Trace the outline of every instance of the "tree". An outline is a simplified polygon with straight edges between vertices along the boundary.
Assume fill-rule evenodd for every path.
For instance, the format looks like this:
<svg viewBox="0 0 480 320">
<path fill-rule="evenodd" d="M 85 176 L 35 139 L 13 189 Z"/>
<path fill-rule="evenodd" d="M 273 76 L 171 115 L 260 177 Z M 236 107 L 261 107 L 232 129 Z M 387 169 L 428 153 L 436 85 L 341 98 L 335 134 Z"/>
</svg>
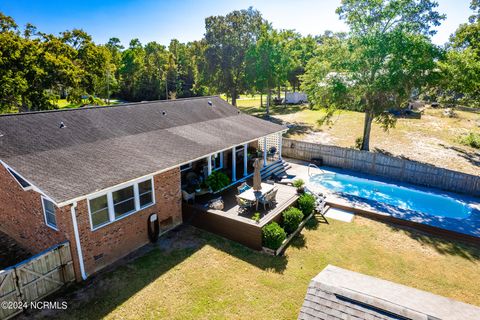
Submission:
<svg viewBox="0 0 480 320">
<path fill-rule="evenodd" d="M 366 112 L 361 150 L 369 150 L 371 126 L 374 119 L 387 129 L 395 124 L 395 119 L 387 112 L 390 108 L 400 106 L 410 99 L 414 90 L 420 90 L 434 75 L 435 60 L 440 54 L 439 49 L 432 44 L 429 36 L 435 33 L 431 28 L 439 25 L 444 16 L 436 12 L 437 3 L 430 0 L 343 0 L 337 12 L 350 28 L 349 37 L 345 40 L 328 41 L 322 45 L 319 54 L 309 62 L 302 87 L 309 95 L 309 99 L 315 104 L 328 106 L 329 116 L 336 108 L 357 108 Z"/>
<path fill-rule="evenodd" d="M 285 33 L 280 33 L 266 23 L 262 25 L 256 44 L 252 45 L 247 54 L 247 77 L 258 91 L 262 92 L 267 89 L 267 98 L 266 115 L 268 118 L 271 99 L 272 89 L 285 83 L 287 79 L 287 75 L 290 67 L 291 61 L 290 57 L 287 53 L 287 44 L 290 39 Z"/>
<path fill-rule="evenodd" d="M 451 36 L 446 55 L 438 64 L 442 74 L 442 78 L 437 87 L 433 88 L 440 101 L 455 104 L 461 103 L 467 105 L 476 106 L 480 106 L 480 15 L 478 12 L 471 16 L 468 23 L 460 25 L 453 36 Z M 470 7 L 474 10 L 480 11 L 478 0 L 473 0 Z"/>
<path fill-rule="evenodd" d="M 248 50 L 255 42 L 258 36 L 263 20 L 260 12 L 250 7 L 248 10 L 233 11 L 225 16 L 213 16 L 206 18 L 205 23 L 206 30 L 205 39 L 207 46 L 205 54 L 207 65 L 206 71 L 209 84 L 220 92 L 225 93 L 232 98 L 232 104 L 236 106 L 236 99 L 238 94 L 246 89 L 246 55 Z"/>
<path fill-rule="evenodd" d="M 57 93 L 64 88 L 75 86 L 77 77 L 80 69 L 71 61 L 75 54 L 75 50 L 60 39 L 52 35 L 37 32 L 35 27 L 28 24 L 22 35 L 13 19 L 0 13 L 0 110 L 5 111 L 35 111 L 55 108 L 53 101 L 58 97 Z"/>
</svg>

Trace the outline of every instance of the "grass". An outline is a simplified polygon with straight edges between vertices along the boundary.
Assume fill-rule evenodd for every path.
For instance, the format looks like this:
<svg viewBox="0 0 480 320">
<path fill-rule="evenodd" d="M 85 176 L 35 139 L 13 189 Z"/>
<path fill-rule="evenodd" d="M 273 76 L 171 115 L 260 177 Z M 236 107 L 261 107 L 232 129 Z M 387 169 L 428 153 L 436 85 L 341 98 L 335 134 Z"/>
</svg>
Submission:
<svg viewBox="0 0 480 320">
<path fill-rule="evenodd" d="M 465 145 L 462 139 L 467 135 L 475 136 L 480 135 L 480 117 L 478 113 L 463 111 L 456 111 L 458 117 L 452 118 L 443 116 L 443 109 L 425 109 L 421 119 L 407 118 L 399 118 L 395 127 L 386 132 L 375 122 L 372 127 L 371 138 L 371 150 L 406 158 L 472 174 L 478 175 L 478 166 L 480 166 L 480 153 L 471 145 Z M 339 111 L 332 118 L 330 123 L 321 125 L 317 122 L 326 114 L 323 110 L 311 110 L 306 106 L 272 106 L 271 111 L 272 116 L 292 125 L 288 136 L 292 138 L 347 147 L 354 147 L 356 139 L 362 136 L 364 119 L 364 114 L 360 112 L 348 111 Z M 261 116 L 265 115 L 265 108 L 260 108 L 259 100 L 245 100 L 238 100 L 239 108 L 252 115 Z"/>
<path fill-rule="evenodd" d="M 396 282 L 480 306 L 478 287 L 480 280 L 480 249 L 406 230 L 402 230 L 366 219 L 357 217 L 353 223 L 344 223 L 331 220 L 329 225 L 310 222 L 299 237 L 295 238 L 283 257 L 272 257 L 248 249 L 238 244 L 186 225 L 179 232 L 172 232 L 162 238 L 152 251 L 137 259 L 110 272 L 98 276 L 67 299 L 69 306 L 66 311 L 59 311 L 44 317 L 87 319 L 139 319 L 158 318 L 181 319 L 293 319 L 297 317 L 310 280 L 329 264 Z"/>
<path fill-rule="evenodd" d="M 65 99 L 58 99 L 56 103 L 59 110 L 60 109 L 66 109 L 77 108 L 83 105 L 83 103 L 71 103 L 69 102 Z M 122 101 L 115 99 L 111 99 L 110 102 L 111 105 L 115 105 L 120 103 Z"/>
</svg>

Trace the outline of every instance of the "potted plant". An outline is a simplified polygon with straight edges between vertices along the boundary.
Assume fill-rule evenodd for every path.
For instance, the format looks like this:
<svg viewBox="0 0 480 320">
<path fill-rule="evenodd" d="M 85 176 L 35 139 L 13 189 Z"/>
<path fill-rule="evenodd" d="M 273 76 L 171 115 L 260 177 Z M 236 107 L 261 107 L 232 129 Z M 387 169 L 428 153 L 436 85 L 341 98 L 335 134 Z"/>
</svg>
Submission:
<svg viewBox="0 0 480 320">
<path fill-rule="evenodd" d="M 295 188 L 297 188 L 297 193 L 302 194 L 305 192 L 305 188 L 304 186 L 305 182 L 301 179 L 297 179 L 292 182 L 294 183 L 292 183 Z"/>
<path fill-rule="evenodd" d="M 224 188 L 230 184 L 230 178 L 224 173 L 220 171 L 216 171 L 206 178 L 206 183 L 213 193 L 219 191 Z"/>
</svg>

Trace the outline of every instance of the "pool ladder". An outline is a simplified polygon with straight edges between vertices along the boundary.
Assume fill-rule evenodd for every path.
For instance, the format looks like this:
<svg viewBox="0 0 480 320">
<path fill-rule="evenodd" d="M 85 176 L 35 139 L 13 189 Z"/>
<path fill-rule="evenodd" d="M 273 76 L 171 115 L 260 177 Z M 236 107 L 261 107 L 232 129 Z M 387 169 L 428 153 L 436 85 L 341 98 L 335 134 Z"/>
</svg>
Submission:
<svg viewBox="0 0 480 320">
<path fill-rule="evenodd" d="M 308 166 L 308 174 L 310 178 L 313 175 L 309 173 L 311 172 L 310 171 L 311 167 L 315 168 L 319 170 L 323 173 L 325 173 L 325 171 L 321 169 L 316 165 L 312 163 L 311 162 Z"/>
</svg>

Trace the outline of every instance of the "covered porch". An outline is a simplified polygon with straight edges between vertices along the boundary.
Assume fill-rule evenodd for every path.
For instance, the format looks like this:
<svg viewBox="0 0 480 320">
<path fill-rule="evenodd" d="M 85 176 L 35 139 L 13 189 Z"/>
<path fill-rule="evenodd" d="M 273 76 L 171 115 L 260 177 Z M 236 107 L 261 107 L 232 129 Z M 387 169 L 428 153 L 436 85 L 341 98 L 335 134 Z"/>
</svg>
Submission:
<svg viewBox="0 0 480 320">
<path fill-rule="evenodd" d="M 245 181 L 252 177 L 254 171 L 253 164 L 256 159 L 260 159 L 262 163 L 262 171 L 265 173 L 270 166 L 282 160 L 281 152 L 282 144 L 282 136 L 283 132 L 278 132 L 239 145 L 235 145 L 230 148 L 219 151 L 208 155 L 203 158 L 185 164 L 180 167 L 181 175 L 181 187 L 184 200 L 189 200 L 209 194 L 216 194 L 230 187 Z M 207 178 L 215 172 L 223 173 L 228 179 L 228 184 L 223 185 L 220 189 L 216 190 L 208 183 Z"/>
</svg>

